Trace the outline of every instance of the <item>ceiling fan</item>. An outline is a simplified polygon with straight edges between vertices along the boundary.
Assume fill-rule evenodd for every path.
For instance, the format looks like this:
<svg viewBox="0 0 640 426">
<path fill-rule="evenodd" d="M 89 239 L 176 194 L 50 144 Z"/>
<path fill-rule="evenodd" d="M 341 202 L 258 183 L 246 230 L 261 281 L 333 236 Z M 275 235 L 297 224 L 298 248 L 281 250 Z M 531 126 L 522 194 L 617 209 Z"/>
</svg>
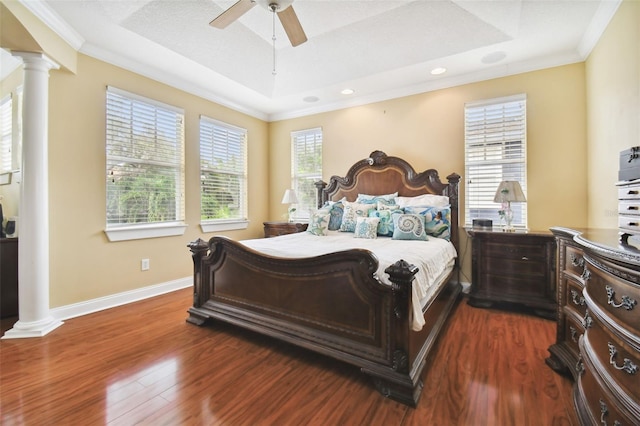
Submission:
<svg viewBox="0 0 640 426">
<path fill-rule="evenodd" d="M 234 4 L 210 22 L 211 26 L 222 29 L 241 17 L 258 3 L 273 13 L 277 15 L 291 43 L 294 47 L 306 42 L 307 38 L 295 12 L 292 6 L 293 0 L 239 0 Z"/>
</svg>

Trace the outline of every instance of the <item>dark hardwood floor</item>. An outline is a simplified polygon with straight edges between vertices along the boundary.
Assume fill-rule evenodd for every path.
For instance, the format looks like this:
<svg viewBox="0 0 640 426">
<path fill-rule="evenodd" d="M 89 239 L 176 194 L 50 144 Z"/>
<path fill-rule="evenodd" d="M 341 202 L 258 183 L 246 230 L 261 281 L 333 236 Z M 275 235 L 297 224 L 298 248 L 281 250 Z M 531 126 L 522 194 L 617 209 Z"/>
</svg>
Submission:
<svg viewBox="0 0 640 426">
<path fill-rule="evenodd" d="M 424 391 L 418 407 L 413 409 L 382 397 L 367 378 L 355 367 L 225 324 L 198 327 L 184 322 L 191 299 L 191 289 L 185 289 L 147 300 L 70 320 L 43 338 L 0 340 L 0 424 L 5 425 L 331 425 L 519 425 L 579 425 L 572 404 L 570 380 L 553 372 L 545 363 L 547 348 L 555 339 L 555 324 L 551 321 L 517 313 L 471 308 L 464 300 L 458 304 L 424 378 Z M 12 326 L 12 321 L 2 320 L 2 332 Z"/>
</svg>

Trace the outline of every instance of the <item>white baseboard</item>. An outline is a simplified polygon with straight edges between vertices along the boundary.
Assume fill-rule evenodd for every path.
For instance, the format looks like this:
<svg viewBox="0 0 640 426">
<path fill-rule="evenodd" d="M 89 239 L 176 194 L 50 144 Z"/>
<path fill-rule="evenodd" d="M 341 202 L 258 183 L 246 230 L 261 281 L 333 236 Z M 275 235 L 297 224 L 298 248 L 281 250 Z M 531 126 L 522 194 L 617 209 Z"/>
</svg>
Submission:
<svg viewBox="0 0 640 426">
<path fill-rule="evenodd" d="M 120 293 L 56 308 L 50 309 L 50 315 L 57 320 L 63 320 L 80 316 L 115 307 L 145 299 L 192 286 L 193 282 L 193 277 L 184 278 Z"/>
</svg>

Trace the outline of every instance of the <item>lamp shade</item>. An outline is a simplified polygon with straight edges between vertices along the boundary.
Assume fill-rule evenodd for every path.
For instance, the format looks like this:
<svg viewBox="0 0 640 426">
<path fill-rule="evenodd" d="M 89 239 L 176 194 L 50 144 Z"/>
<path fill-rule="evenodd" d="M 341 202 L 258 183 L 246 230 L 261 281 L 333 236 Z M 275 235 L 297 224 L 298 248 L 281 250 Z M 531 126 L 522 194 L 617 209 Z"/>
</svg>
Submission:
<svg viewBox="0 0 640 426">
<path fill-rule="evenodd" d="M 286 190 L 282 199 L 281 203 L 284 204 L 294 204 L 298 203 L 298 200 L 294 189 L 286 189 Z"/>
<path fill-rule="evenodd" d="M 526 198 L 518 181 L 502 181 L 498 187 L 494 198 L 494 202 L 498 203 L 509 202 L 526 202 Z"/>
</svg>

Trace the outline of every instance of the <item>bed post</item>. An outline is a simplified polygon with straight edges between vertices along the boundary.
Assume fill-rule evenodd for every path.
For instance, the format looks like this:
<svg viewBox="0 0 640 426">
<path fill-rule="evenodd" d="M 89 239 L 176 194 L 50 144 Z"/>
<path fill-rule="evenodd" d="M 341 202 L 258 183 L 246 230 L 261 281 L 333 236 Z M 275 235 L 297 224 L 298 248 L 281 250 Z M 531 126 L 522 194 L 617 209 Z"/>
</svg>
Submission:
<svg viewBox="0 0 640 426">
<path fill-rule="evenodd" d="M 192 254 L 192 257 L 194 265 L 194 280 L 193 307 L 197 308 L 201 306 L 203 301 L 204 296 L 202 293 L 202 282 L 201 278 L 202 274 L 202 258 L 206 255 L 209 248 L 208 243 L 199 238 L 196 240 L 191 242 L 187 245 Z M 187 321 L 188 322 L 198 325 L 203 325 L 207 318 L 190 309 Z"/>
<path fill-rule="evenodd" d="M 362 371 L 373 376 L 374 383 L 378 391 L 385 396 L 411 406 L 415 407 L 419 399 L 423 385 L 420 375 L 412 376 L 411 365 L 413 361 L 409 359 L 409 347 L 412 318 L 413 314 L 411 302 L 412 284 L 418 269 L 415 265 L 410 264 L 402 259 L 385 269 L 392 284 L 394 300 L 393 313 L 394 319 L 391 323 L 396 325 L 391 331 L 392 339 L 393 373 L 381 375 L 371 371 Z"/>
<path fill-rule="evenodd" d="M 315 187 L 316 185 L 317 191 L 317 207 L 318 209 L 322 208 L 324 204 L 327 200 L 326 198 L 326 194 L 324 191 L 327 185 L 327 183 L 321 180 L 314 182 Z"/>
</svg>

